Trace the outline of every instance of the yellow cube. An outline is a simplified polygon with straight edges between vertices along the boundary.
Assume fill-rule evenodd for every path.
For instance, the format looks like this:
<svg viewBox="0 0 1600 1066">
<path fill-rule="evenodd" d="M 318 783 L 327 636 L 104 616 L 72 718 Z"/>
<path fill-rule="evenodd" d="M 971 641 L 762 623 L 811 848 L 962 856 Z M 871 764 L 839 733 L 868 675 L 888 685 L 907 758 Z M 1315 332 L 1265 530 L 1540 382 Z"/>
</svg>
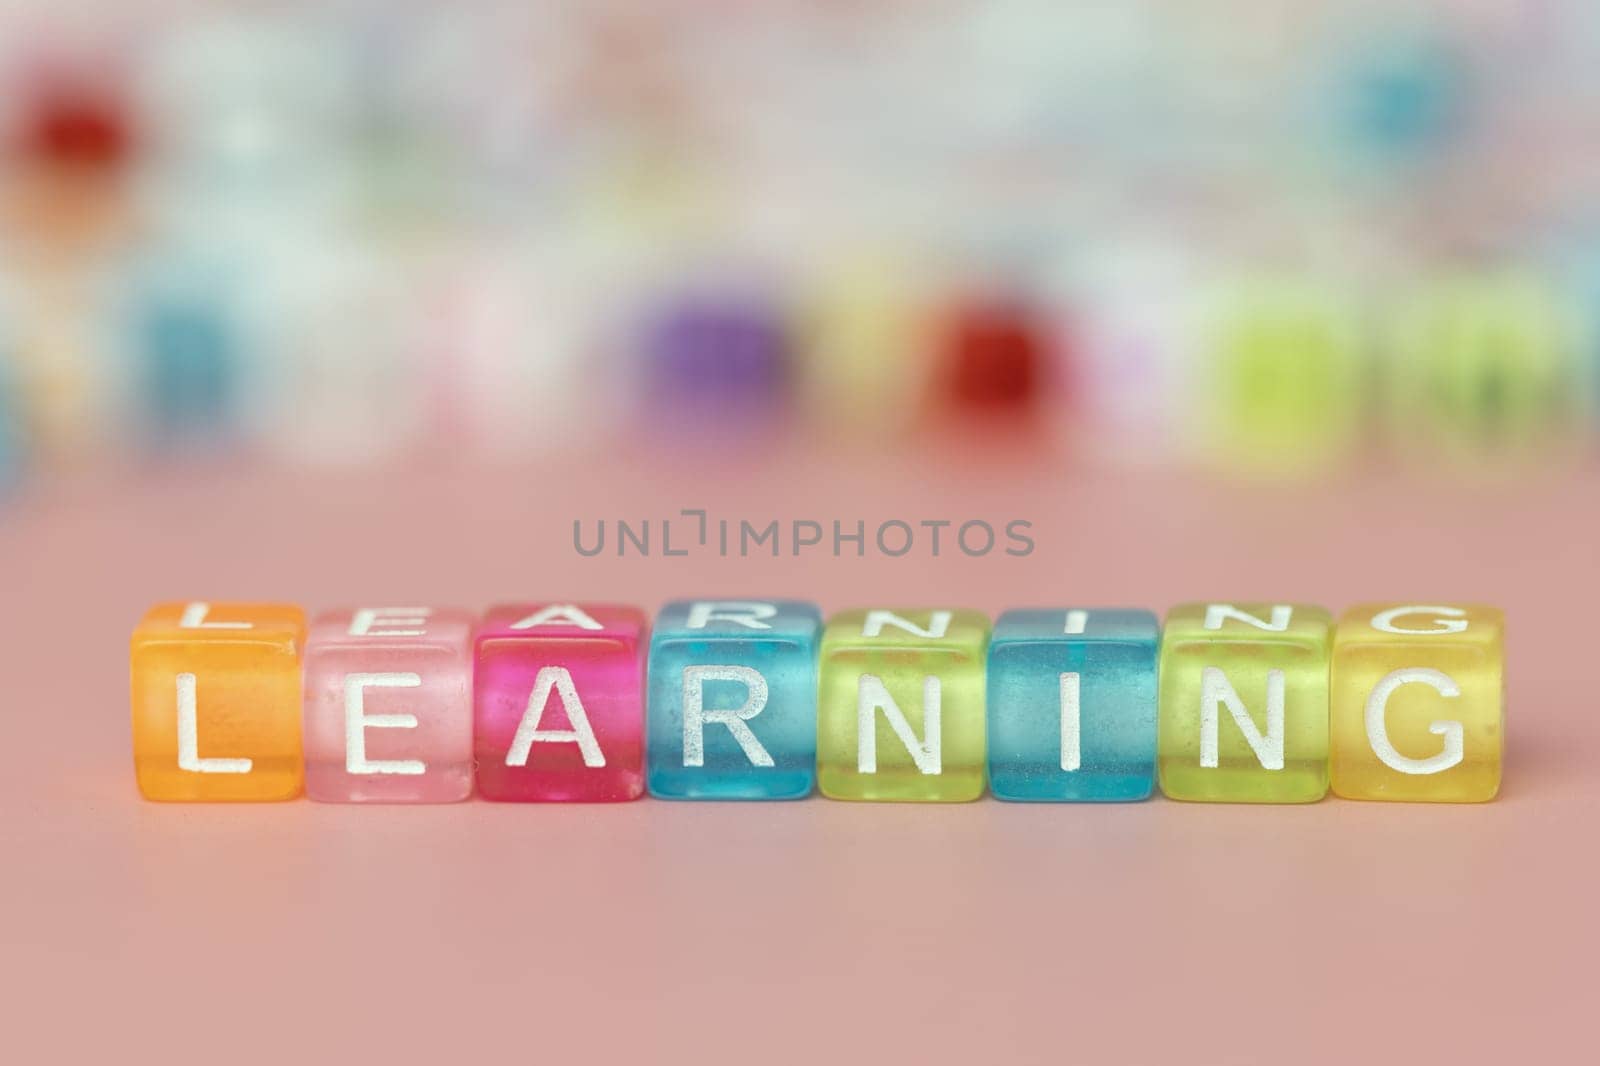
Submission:
<svg viewBox="0 0 1600 1066">
<path fill-rule="evenodd" d="M 818 714 L 818 781 L 821 792 L 832 799 L 939 802 L 964 802 L 981 797 L 986 781 L 986 659 L 991 625 L 985 613 L 969 610 L 873 610 L 845 610 L 830 619 L 823 633 L 820 655 Z"/>
<path fill-rule="evenodd" d="M 302 610 L 286 604 L 169 603 L 153 608 L 140 623 L 131 639 L 131 673 L 133 749 L 138 786 L 147 799 L 182 802 L 286 800 L 299 795 L 303 784 L 301 662 L 306 628 Z"/>
<path fill-rule="evenodd" d="M 1159 664 L 1158 773 L 1163 793 L 1173 799 L 1212 802 L 1292 803 L 1315 802 L 1325 795 L 1328 785 L 1328 691 L 1331 617 L 1325 609 L 1306 605 L 1206 603 L 1175 607 L 1166 618 Z"/>
<path fill-rule="evenodd" d="M 1481 802 L 1495 798 L 1501 781 L 1504 734 L 1504 622 L 1500 610 L 1481 606 L 1373 604 L 1351 608 L 1340 620 L 1335 635 L 1331 675 L 1331 780 L 1334 793 L 1349 799 L 1431 802 Z"/>
</svg>

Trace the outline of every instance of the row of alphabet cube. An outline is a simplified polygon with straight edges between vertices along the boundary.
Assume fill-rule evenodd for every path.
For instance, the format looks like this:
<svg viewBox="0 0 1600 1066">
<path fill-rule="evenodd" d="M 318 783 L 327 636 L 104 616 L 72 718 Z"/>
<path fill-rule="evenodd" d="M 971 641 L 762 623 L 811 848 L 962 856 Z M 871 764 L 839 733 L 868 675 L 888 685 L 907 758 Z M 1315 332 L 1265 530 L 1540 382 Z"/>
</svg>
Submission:
<svg viewBox="0 0 1600 1066">
<path fill-rule="evenodd" d="M 1019 801 L 1131 801 L 1149 797 L 1156 783 L 1172 799 L 1218 802 L 1313 803 L 1329 791 L 1353 799 L 1469 802 L 1493 799 L 1501 781 L 1504 699 L 1503 615 L 1493 607 L 1395 604 L 1353 607 L 1336 623 L 1325 609 L 1301 605 L 1205 603 L 1174 607 L 1162 625 L 1148 610 L 1009 609 L 994 624 L 978 610 L 848 610 L 824 620 L 814 604 L 784 600 L 670 602 L 653 623 L 637 607 L 548 603 L 494 607 L 482 618 L 450 608 L 368 607 L 322 613 L 309 624 L 293 605 L 173 603 L 151 609 L 131 638 L 133 745 L 139 789 L 151 800 L 194 801 L 310 798 L 330 802 L 451 802 L 473 794 L 504 801 L 625 801 L 640 797 L 746 800 L 825 796 L 842 800 L 969 801 L 984 793 Z"/>
</svg>

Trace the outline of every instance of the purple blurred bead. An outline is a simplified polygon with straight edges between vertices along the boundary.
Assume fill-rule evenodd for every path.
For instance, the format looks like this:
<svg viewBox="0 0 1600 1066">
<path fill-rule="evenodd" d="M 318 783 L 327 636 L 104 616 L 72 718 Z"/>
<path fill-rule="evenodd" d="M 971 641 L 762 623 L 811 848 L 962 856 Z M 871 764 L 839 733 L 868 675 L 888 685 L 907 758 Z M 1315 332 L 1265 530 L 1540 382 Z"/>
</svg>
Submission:
<svg viewBox="0 0 1600 1066">
<path fill-rule="evenodd" d="M 776 306 L 750 296 L 695 294 L 663 305 L 646 323 L 640 346 L 646 397 L 652 416 L 674 422 L 692 419 L 699 427 L 745 431 L 772 423 L 787 410 L 794 379 L 794 343 L 786 318 Z"/>
</svg>

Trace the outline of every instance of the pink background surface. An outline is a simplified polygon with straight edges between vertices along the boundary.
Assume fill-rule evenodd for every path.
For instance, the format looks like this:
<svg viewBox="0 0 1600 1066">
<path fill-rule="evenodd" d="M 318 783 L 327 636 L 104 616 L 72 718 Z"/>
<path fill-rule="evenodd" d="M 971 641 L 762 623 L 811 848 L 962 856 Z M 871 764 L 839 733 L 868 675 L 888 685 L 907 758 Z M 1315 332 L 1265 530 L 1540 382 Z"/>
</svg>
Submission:
<svg viewBox="0 0 1600 1066">
<path fill-rule="evenodd" d="M 1153 475 L 1088 477 L 1018 459 L 893 461 L 777 455 L 767 464 L 675 477 L 652 465 L 399 476 L 205 471 L 60 479 L 0 512 L 4 711 L 0 718 L 0 994 L 13 1061 L 481 1061 L 510 1053 L 534 1061 L 1014 1061 L 1130 1062 L 1573 1061 L 1587 1056 L 1600 925 L 1596 916 L 1595 558 L 1600 509 L 1592 471 L 1484 488 L 1384 473 L 1338 485 L 1246 489 Z M 155 806 L 137 798 L 129 750 L 126 637 L 145 606 L 167 598 L 290 600 L 314 610 L 354 601 L 488 603 L 556 598 L 658 605 L 670 596 L 760 594 L 816 597 L 829 610 L 870 602 L 983 607 L 1074 603 L 1166 607 L 1190 599 L 1487 601 L 1507 608 L 1510 639 L 1509 761 L 1501 799 L 1485 807 L 1379 805 L 1337 801 L 1292 808 L 1186 805 L 1161 799 L 1130 806 L 777 804 L 461 805 L 430 808 L 317 805 Z M 735 518 L 1029 518 L 1039 545 L 1032 557 L 579 559 L 571 549 L 571 519 L 663 517 L 699 505 Z"/>
</svg>

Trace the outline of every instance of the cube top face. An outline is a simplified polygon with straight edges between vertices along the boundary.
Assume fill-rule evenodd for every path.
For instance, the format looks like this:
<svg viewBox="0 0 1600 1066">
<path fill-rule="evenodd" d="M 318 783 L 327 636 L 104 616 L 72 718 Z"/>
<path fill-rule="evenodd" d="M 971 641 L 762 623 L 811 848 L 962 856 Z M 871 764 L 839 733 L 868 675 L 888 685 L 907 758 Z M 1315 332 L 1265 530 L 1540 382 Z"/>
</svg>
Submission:
<svg viewBox="0 0 1600 1066">
<path fill-rule="evenodd" d="M 805 601 L 774 599 L 725 599 L 721 600 L 675 600 L 665 605 L 656 617 L 652 640 L 658 644 L 668 639 L 699 641 L 738 640 L 813 643 L 818 639 L 822 626 L 821 614 L 816 605 Z"/>
<path fill-rule="evenodd" d="M 1425 645 L 1447 640 L 1454 645 L 1472 645 L 1487 648 L 1499 648 L 1503 641 L 1505 617 L 1500 609 L 1481 605 L 1408 603 L 1370 603 L 1351 607 L 1340 616 L 1335 641 L 1346 644 Z"/>
<path fill-rule="evenodd" d="M 1464 605 L 1368 604 L 1346 611 L 1337 629 L 1332 654 L 1330 712 L 1330 777 L 1335 794 L 1351 799 L 1427 802 L 1484 802 L 1494 798 L 1500 787 L 1503 763 L 1505 690 L 1503 617 L 1497 609 Z"/>
<path fill-rule="evenodd" d="M 511 638 L 542 639 L 596 640 L 633 646 L 641 642 L 650 627 L 648 617 L 639 608 L 628 606 L 561 603 L 529 603 L 494 606 L 486 613 L 478 630 L 478 643 Z"/>
<path fill-rule="evenodd" d="M 1048 609 L 1015 609 L 1004 612 L 995 623 L 991 640 L 993 645 L 1003 644 L 1066 641 L 1081 642 L 1142 643 L 1158 641 L 1160 634 L 1160 623 L 1154 614 L 1146 610 L 1113 608 L 1052 608 Z"/>
<path fill-rule="evenodd" d="M 681 799 L 787 799 L 808 796 L 815 783 L 817 660 L 822 618 L 814 605 L 793 601 L 718 600 L 669 603 L 659 616 L 651 637 L 648 673 L 647 749 L 649 790 L 656 796 Z"/>
<path fill-rule="evenodd" d="M 834 651 L 849 649 L 868 652 L 901 650 L 938 652 L 981 657 L 990 638 L 991 624 L 987 615 L 975 610 L 951 608 L 896 608 L 892 609 L 855 609 L 838 612 L 829 618 L 823 633 L 822 656 Z"/>
<path fill-rule="evenodd" d="M 1159 657 L 1158 768 L 1162 791 L 1172 799 L 1217 802 L 1298 803 L 1319 801 L 1328 789 L 1330 620 L 1326 610 L 1301 605 L 1216 603 L 1177 607 L 1168 617 Z"/>
<path fill-rule="evenodd" d="M 1276 642 L 1295 643 L 1311 647 L 1325 648 L 1330 638 L 1331 615 L 1326 609 L 1311 605 L 1279 603 L 1250 603 L 1214 601 L 1176 606 L 1167 614 L 1163 639 L 1168 643 L 1192 640 L 1215 643 L 1224 642 Z"/>
<path fill-rule="evenodd" d="M 132 634 L 130 660 L 133 748 L 139 790 L 149 799 L 182 802 L 286 800 L 300 794 L 303 778 L 301 715 L 301 649 L 304 638 L 303 613 L 295 606 L 269 604 L 185 602 L 158 606 L 150 611 Z"/>
<path fill-rule="evenodd" d="M 320 613 L 309 628 L 304 665 L 304 734 L 307 796 L 321 802 L 455 802 L 469 797 L 473 782 L 472 643 L 475 615 L 460 609 L 417 607 L 359 607 Z"/>
<path fill-rule="evenodd" d="M 303 610 L 295 605 L 272 603 L 182 601 L 159 604 L 145 614 L 134 632 L 134 643 L 173 642 L 253 642 L 279 643 L 287 641 L 296 648 L 302 645 L 306 634 L 306 620 Z"/>
<path fill-rule="evenodd" d="M 396 648 L 427 648 L 452 649 L 470 648 L 477 621 L 476 614 L 459 608 L 402 606 L 359 606 L 319 612 L 310 623 L 307 646 L 367 649 Z"/>
</svg>

